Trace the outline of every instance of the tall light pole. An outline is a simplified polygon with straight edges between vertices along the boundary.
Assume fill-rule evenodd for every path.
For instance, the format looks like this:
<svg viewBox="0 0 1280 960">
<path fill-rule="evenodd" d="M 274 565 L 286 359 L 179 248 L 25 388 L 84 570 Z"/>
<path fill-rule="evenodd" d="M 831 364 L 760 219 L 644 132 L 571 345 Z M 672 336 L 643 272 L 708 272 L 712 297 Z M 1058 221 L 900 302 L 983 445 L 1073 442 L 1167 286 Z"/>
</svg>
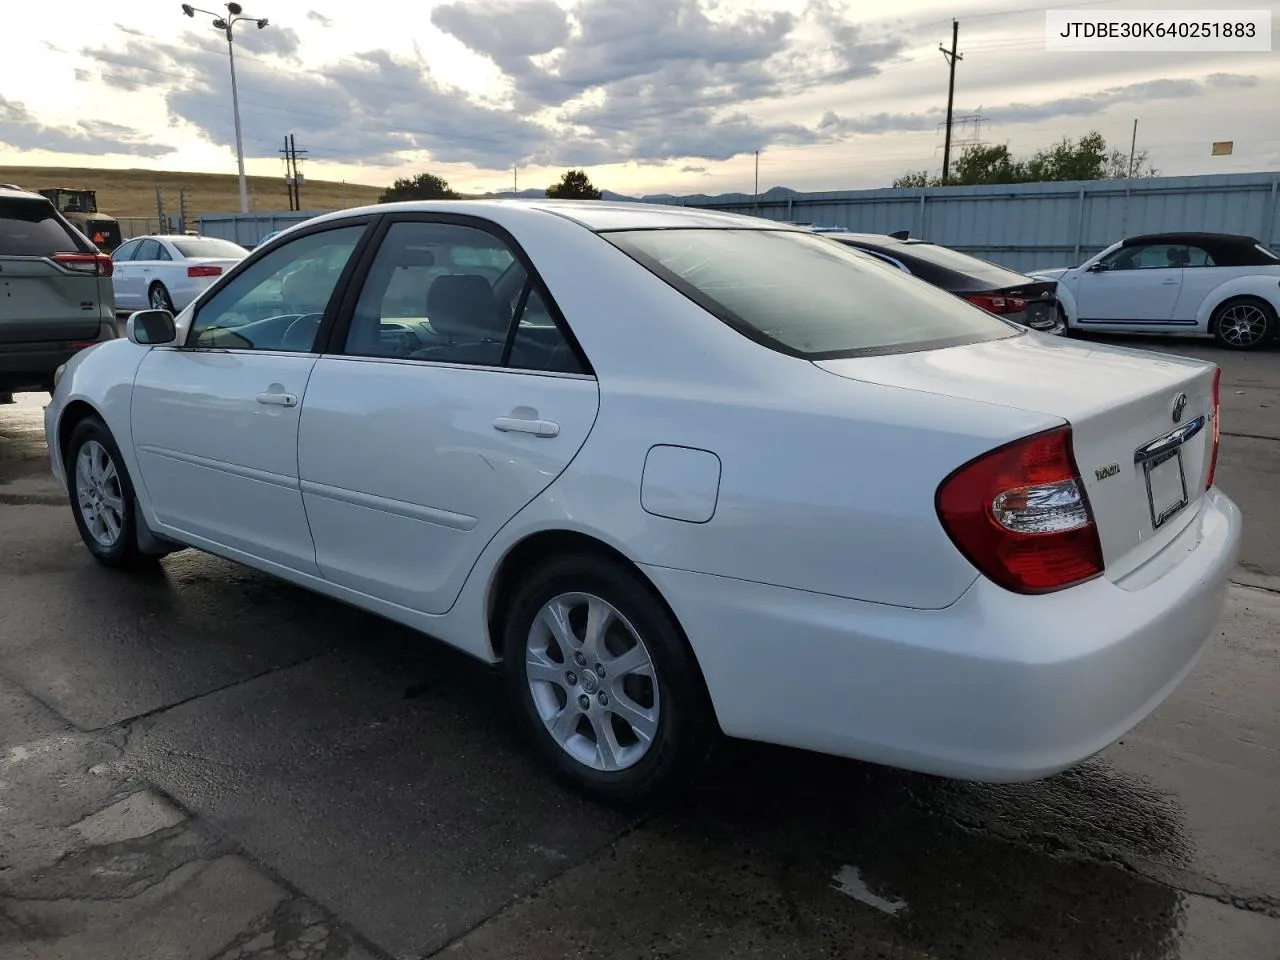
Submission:
<svg viewBox="0 0 1280 960">
<path fill-rule="evenodd" d="M 244 21 L 254 22 L 259 30 L 268 26 L 269 21 L 265 18 L 255 18 L 243 16 L 241 4 L 229 1 L 225 5 L 229 15 L 224 16 L 186 4 L 181 5 L 184 15 L 194 18 L 197 12 L 213 17 L 212 25 L 217 29 L 224 31 L 228 46 L 229 61 L 239 179 L 239 188 L 242 214 L 249 211 L 237 86 L 234 63 L 233 30 L 236 23 Z"/>
</svg>

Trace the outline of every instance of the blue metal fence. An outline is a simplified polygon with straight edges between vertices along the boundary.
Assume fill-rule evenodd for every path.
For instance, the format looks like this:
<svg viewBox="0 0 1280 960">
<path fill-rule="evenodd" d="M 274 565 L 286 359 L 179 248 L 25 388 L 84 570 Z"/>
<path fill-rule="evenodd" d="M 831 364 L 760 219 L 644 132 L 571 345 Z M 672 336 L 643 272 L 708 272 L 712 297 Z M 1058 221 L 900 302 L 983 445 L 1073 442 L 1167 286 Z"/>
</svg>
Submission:
<svg viewBox="0 0 1280 960">
<path fill-rule="evenodd" d="M 1178 231 L 1201 231 L 1249 234 L 1272 248 L 1280 247 L 1280 172 L 1156 178 L 1130 181 L 1098 181 L 909 189 L 886 189 L 726 198 L 688 197 L 674 202 L 788 221 L 880 233 L 907 229 L 913 237 L 928 239 L 1022 271 L 1058 266 L 1073 266 L 1126 235 Z M 238 214 L 201 214 L 200 232 L 252 247 L 271 232 L 316 216 L 323 211 Z"/>
<path fill-rule="evenodd" d="M 1158 178 L 1129 181 L 1097 181 L 910 189 L 885 189 L 736 198 L 685 197 L 680 204 L 755 215 L 771 219 L 877 233 L 909 230 L 911 236 L 931 240 L 1022 271 L 1077 264 L 1126 235 L 1180 231 L 1199 231 L 1247 234 L 1274 248 L 1280 244 L 1280 212 L 1277 208 L 1280 172 Z"/>
</svg>

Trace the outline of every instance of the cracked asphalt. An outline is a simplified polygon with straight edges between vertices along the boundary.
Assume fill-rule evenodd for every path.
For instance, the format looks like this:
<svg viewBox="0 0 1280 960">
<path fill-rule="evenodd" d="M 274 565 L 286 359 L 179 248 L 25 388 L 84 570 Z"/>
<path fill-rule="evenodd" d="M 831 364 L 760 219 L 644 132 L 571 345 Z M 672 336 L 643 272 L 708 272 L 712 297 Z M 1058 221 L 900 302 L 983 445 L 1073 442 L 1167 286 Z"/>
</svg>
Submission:
<svg viewBox="0 0 1280 960">
<path fill-rule="evenodd" d="M 62 492 L 47 475 L 39 394 L 0 408 L 0 954 L 2 960 L 354 960 L 543 958 L 900 958 L 914 960 L 1278 960 L 1280 952 L 1280 350 L 1238 357 L 1201 344 L 1151 338 L 1140 345 L 1212 357 L 1224 365 L 1221 486 L 1242 505 L 1247 523 L 1243 556 L 1217 641 L 1187 682 L 1133 734 L 1078 769 L 1036 784 L 998 787 L 952 782 L 787 750 L 732 743 L 701 784 L 667 806 L 624 817 L 561 792 L 518 745 L 490 670 L 408 631 L 212 557 L 180 553 L 147 578 L 98 569 L 81 546 Z"/>
</svg>

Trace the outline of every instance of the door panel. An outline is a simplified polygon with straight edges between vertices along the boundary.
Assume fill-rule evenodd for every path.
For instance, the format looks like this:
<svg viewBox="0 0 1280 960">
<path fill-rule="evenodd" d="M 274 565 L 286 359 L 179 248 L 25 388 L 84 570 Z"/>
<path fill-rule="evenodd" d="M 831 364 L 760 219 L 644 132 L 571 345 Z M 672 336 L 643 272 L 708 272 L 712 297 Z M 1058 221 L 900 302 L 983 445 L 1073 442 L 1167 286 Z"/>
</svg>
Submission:
<svg viewBox="0 0 1280 960">
<path fill-rule="evenodd" d="M 1080 320 L 1085 324 L 1140 325 L 1173 321 L 1188 258 L 1187 246 L 1160 243 L 1118 248 L 1101 262 L 1107 269 L 1096 272 L 1085 272 L 1079 279 L 1077 302 Z"/>
<path fill-rule="evenodd" d="M 297 446 L 300 401 L 317 358 L 313 355 L 241 351 L 216 352 L 160 348 L 150 351 L 137 372 L 132 405 L 133 440 L 145 489 L 160 521 L 179 530 L 304 572 L 317 574 L 313 547 L 298 485 Z M 286 402 L 261 402 L 258 394 L 279 394 Z M 299 398 L 288 406 L 287 397 Z"/>
<path fill-rule="evenodd" d="M 299 467 L 304 501 L 322 573 L 331 581 L 420 612 L 439 614 L 451 608 L 478 556 L 498 530 L 564 470 L 588 436 L 598 408 L 597 382 L 589 377 L 542 375 L 511 370 L 353 357 L 322 357 L 308 385 L 299 437 Z"/>
</svg>

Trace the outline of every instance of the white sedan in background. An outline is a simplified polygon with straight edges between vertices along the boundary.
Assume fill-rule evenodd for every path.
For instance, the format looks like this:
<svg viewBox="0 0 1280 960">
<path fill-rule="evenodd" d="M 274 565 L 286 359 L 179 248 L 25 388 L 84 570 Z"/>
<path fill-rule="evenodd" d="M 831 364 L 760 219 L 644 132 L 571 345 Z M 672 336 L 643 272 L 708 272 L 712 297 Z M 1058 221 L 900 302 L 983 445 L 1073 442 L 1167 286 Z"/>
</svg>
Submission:
<svg viewBox="0 0 1280 960">
<path fill-rule="evenodd" d="M 1232 349 L 1257 349 L 1275 341 L 1280 329 L 1280 258 L 1252 237 L 1209 233 L 1170 233 L 1131 237 L 1114 244 L 1077 267 L 1032 272 L 1030 277 L 1058 281 L 1057 296 L 1069 329 L 1121 332 L 1175 332 L 1210 334 L 1223 346 Z"/>
<path fill-rule="evenodd" d="M 117 310 L 123 312 L 152 308 L 176 312 L 185 308 L 215 280 L 248 255 L 248 250 L 234 243 L 217 238 L 185 235 L 165 236 L 158 235 L 133 238 L 112 252 L 113 268 L 112 279 Z"/>
<path fill-rule="evenodd" d="M 1014 782 L 1054 774 L 1105 748 L 1149 714 L 1191 670 L 1216 627 L 1241 535 L 1240 512 L 1213 484 L 1219 437 L 1218 368 L 1210 363 L 1039 336 L 800 227 L 691 209 L 601 202 L 444 201 L 379 205 L 322 216 L 254 253 L 176 319 L 161 310 L 132 315 L 125 337 L 77 354 L 61 371 L 45 421 L 53 473 L 67 483 L 75 520 L 90 554 L 109 567 L 137 566 L 184 547 L 218 554 L 412 627 L 489 663 L 501 663 L 512 709 L 539 755 L 568 782 L 602 799 L 635 799 L 674 784 L 704 761 L 719 732 L 960 778 Z"/>
</svg>

